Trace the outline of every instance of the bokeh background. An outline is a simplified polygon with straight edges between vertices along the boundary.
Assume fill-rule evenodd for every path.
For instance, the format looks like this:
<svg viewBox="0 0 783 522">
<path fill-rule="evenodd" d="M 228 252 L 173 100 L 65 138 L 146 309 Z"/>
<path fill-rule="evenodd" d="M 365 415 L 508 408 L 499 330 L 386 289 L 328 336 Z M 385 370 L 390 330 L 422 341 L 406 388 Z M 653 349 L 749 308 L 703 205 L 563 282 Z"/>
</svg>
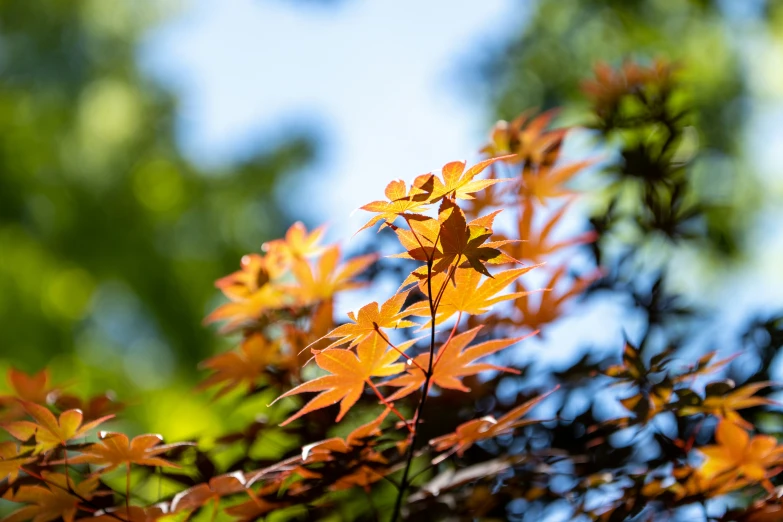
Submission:
<svg viewBox="0 0 783 522">
<path fill-rule="evenodd" d="M 411 178 L 459 157 L 474 160 L 490 126 L 498 118 L 510 119 L 529 107 L 565 106 L 562 122 L 578 122 L 588 107 L 578 88 L 599 60 L 618 66 L 624 59 L 666 58 L 682 65 L 682 80 L 695 111 L 694 142 L 700 152 L 693 174 L 700 197 L 714 208 L 707 217 L 711 248 L 678 249 L 672 285 L 689 300 L 712 308 L 716 317 L 705 329 L 716 339 L 726 332 L 726 351 L 737 350 L 728 339 L 760 311 L 783 303 L 783 131 L 783 3 L 759 0 L 563 0 L 455 2 L 326 0 L 274 1 L 32 0 L 1 3 L 0 13 L 0 371 L 11 364 L 31 373 L 49 365 L 55 381 L 70 383 L 87 393 L 111 389 L 128 402 L 130 429 L 156 431 L 176 440 L 219 428 L 222 419 L 204 396 L 190 391 L 199 377 L 198 362 L 226 345 L 201 319 L 221 301 L 211 282 L 237 268 L 239 257 L 282 233 L 297 218 L 312 226 L 328 221 L 330 239 L 348 239 L 362 222 L 351 210 L 379 196 L 390 178 Z M 591 340 L 590 318 L 576 318 L 550 334 L 554 364 L 571 358 L 568 342 Z M 361 251 L 369 239 L 357 237 L 347 242 L 348 251 Z M 604 330 L 602 340 L 622 338 L 620 325 Z"/>
</svg>

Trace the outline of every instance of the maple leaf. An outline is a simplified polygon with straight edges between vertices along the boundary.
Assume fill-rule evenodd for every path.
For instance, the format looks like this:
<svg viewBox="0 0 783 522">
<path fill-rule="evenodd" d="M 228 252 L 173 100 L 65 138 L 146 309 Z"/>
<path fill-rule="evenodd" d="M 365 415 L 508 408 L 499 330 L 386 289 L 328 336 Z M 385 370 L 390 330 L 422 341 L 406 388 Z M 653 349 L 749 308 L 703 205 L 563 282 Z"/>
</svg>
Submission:
<svg viewBox="0 0 783 522">
<path fill-rule="evenodd" d="M 247 387 L 248 393 L 254 389 L 259 379 L 265 372 L 268 366 L 276 364 L 281 358 L 279 342 L 270 342 L 261 334 L 255 333 L 244 338 L 239 349 L 216 355 L 202 362 L 199 367 L 215 372 L 198 385 L 196 389 L 204 389 L 214 386 L 223 385 L 214 397 L 218 398 L 243 385 Z"/>
<path fill-rule="evenodd" d="M 161 435 L 151 434 L 136 435 L 130 442 L 126 434 L 115 432 L 103 432 L 99 434 L 100 441 L 80 450 L 82 454 L 70 459 L 71 464 L 86 463 L 101 466 L 98 470 L 102 473 L 110 471 L 124 464 L 129 467 L 133 464 L 147 466 L 172 467 L 178 468 L 179 466 L 157 456 L 177 447 L 191 445 L 191 443 L 175 443 L 160 445 L 163 439 Z"/>
<path fill-rule="evenodd" d="M 516 241 L 507 240 L 488 242 L 493 234 L 492 224 L 499 211 L 478 218 L 468 223 L 462 210 L 451 200 L 447 198 L 442 200 L 437 221 L 431 218 L 410 221 L 411 230 L 394 228 L 402 245 L 407 251 L 391 257 L 420 260 L 432 265 L 431 272 L 435 274 L 449 270 L 455 262 L 461 269 L 470 267 L 484 275 L 491 276 L 484 264 L 492 264 L 517 263 L 515 259 L 501 251 L 499 247 Z M 428 270 L 426 266 L 417 269 L 403 282 L 402 287 L 428 277 Z"/>
<path fill-rule="evenodd" d="M 389 201 L 374 201 L 359 208 L 377 214 L 361 227 L 357 233 L 371 227 L 380 221 L 384 221 L 381 229 L 393 223 L 397 217 L 409 214 L 417 214 L 425 211 L 429 202 L 424 190 L 419 187 L 411 187 L 410 191 L 406 191 L 406 183 L 402 180 L 393 180 L 386 186 L 385 193 Z"/>
<path fill-rule="evenodd" d="M 125 405 L 117 400 L 113 393 L 108 392 L 92 397 L 88 399 L 83 399 L 73 395 L 63 394 L 57 394 L 54 403 L 55 407 L 61 411 L 72 409 L 77 409 L 82 411 L 85 420 L 90 421 L 118 413 L 124 409 Z"/>
<path fill-rule="evenodd" d="M 554 163 L 559 154 L 562 141 L 568 129 L 546 130 L 551 120 L 556 114 L 557 110 L 549 110 L 530 120 L 531 110 L 524 113 L 511 122 L 499 121 L 493 128 L 491 132 L 490 143 L 481 150 L 492 156 L 511 154 L 514 155 L 508 161 L 512 163 L 522 162 L 537 165 L 548 165 Z"/>
<path fill-rule="evenodd" d="M 340 402 L 340 410 L 336 420 L 338 423 L 348 411 L 361 397 L 366 384 L 372 384 L 371 377 L 385 377 L 402 372 L 406 364 L 396 362 L 404 351 L 413 344 L 415 340 L 405 342 L 394 349 L 386 349 L 388 343 L 376 334 L 368 337 L 358 344 L 356 354 L 346 349 L 339 349 L 323 351 L 315 355 L 316 364 L 322 369 L 327 371 L 330 375 L 325 375 L 299 385 L 280 396 L 277 400 L 297 394 L 309 392 L 321 392 L 302 408 L 280 425 L 283 426 L 308 413 Z"/>
<path fill-rule="evenodd" d="M 354 448 L 361 446 L 366 445 L 368 439 L 379 436 L 381 433 L 380 426 L 390 411 L 387 407 L 377 418 L 370 422 L 360 426 L 354 430 L 344 438 L 337 437 L 309 444 L 302 448 L 302 460 L 306 462 L 311 456 L 327 455 L 332 452 L 347 453 Z"/>
<path fill-rule="evenodd" d="M 350 342 L 349 348 L 355 346 L 375 333 L 380 332 L 382 328 L 406 328 L 418 325 L 404 318 L 412 314 L 406 310 L 400 312 L 409 292 L 402 292 L 394 295 L 379 306 L 377 302 L 372 302 L 360 308 L 357 313 L 349 312 L 348 317 L 354 322 L 341 325 L 327 333 L 323 338 L 336 339 L 323 350 L 327 350 Z"/>
<path fill-rule="evenodd" d="M 46 408 L 37 404 L 20 400 L 20 404 L 35 421 L 17 421 L 5 424 L 3 428 L 14 437 L 22 441 L 29 440 L 34 434 L 36 442 L 34 454 L 38 454 L 66 444 L 70 440 L 84 436 L 91 430 L 114 416 L 112 415 L 105 416 L 82 425 L 83 417 L 82 411 L 76 409 L 64 411 L 58 418 Z"/>
<path fill-rule="evenodd" d="M 684 416 L 700 413 L 708 413 L 725 419 L 746 429 L 752 429 L 752 425 L 740 416 L 736 411 L 743 409 L 765 405 L 779 405 L 774 401 L 768 398 L 754 396 L 759 390 L 771 386 L 772 382 L 759 382 L 746 385 L 727 393 L 733 386 L 733 381 L 724 382 L 720 381 L 706 385 L 706 397 L 700 404 L 681 407 L 677 413 Z"/>
<path fill-rule="evenodd" d="M 773 487 L 768 478 L 780 470 L 769 469 L 779 467 L 783 462 L 783 447 L 778 446 L 776 438 L 771 436 L 759 435 L 751 438 L 745 430 L 736 424 L 726 419 L 720 419 L 715 434 L 717 445 L 705 446 L 698 449 L 706 458 L 698 472 L 704 477 L 710 479 L 726 474 L 739 478 L 744 477 L 754 481 L 760 482 L 771 492 Z"/>
<path fill-rule="evenodd" d="M 536 200 L 542 204 L 546 204 L 548 200 L 574 194 L 561 186 L 567 182 L 575 175 L 593 164 L 593 160 L 587 160 L 566 165 L 557 168 L 544 166 L 535 171 L 531 169 L 525 169 L 522 174 L 519 191 L 519 195 L 525 200 L 529 201 Z"/>
<path fill-rule="evenodd" d="M 484 160 L 466 170 L 466 161 L 460 161 L 449 162 L 441 168 L 442 179 L 430 174 L 421 175 L 414 181 L 414 185 L 428 193 L 428 203 L 436 202 L 445 197 L 456 199 L 475 199 L 470 195 L 507 179 L 486 179 L 476 180 L 475 177 L 496 161 L 507 159 L 514 156 L 500 156 Z"/>
<path fill-rule="evenodd" d="M 186 510 L 188 511 L 200 508 L 210 502 L 217 504 L 222 497 L 242 492 L 246 489 L 246 479 L 244 475 L 240 470 L 232 473 L 217 476 L 210 479 L 208 483 L 199 484 L 179 493 L 172 499 L 171 506 L 171 510 L 174 512 Z"/>
<path fill-rule="evenodd" d="M 557 389 L 551 391 L 527 401 L 511 410 L 499 419 L 489 416 L 478 419 L 473 419 L 458 426 L 455 432 L 432 439 L 429 443 L 438 451 L 443 451 L 449 449 L 455 450 L 460 457 L 476 442 L 499 436 L 511 432 L 515 429 L 539 421 L 531 420 L 524 421 L 519 419 L 523 416 Z"/>
<path fill-rule="evenodd" d="M 267 242 L 262 245 L 262 249 L 266 252 L 272 252 L 283 257 L 286 262 L 295 259 L 300 259 L 318 254 L 322 249 L 318 244 L 327 228 L 323 225 L 314 229 L 308 234 L 306 227 L 302 222 L 297 221 L 288 229 L 283 239 L 278 239 Z"/>
<path fill-rule="evenodd" d="M 587 232 L 565 240 L 554 242 L 550 241 L 550 237 L 554 228 L 564 215 L 571 202 L 566 203 L 547 220 L 540 230 L 534 230 L 534 222 L 535 207 L 531 201 L 524 201 L 522 205 L 522 212 L 517 224 L 517 237 L 524 238 L 521 242 L 517 242 L 508 248 L 509 255 L 520 260 L 528 260 L 535 263 L 567 247 L 594 242 L 597 238 L 597 234 L 593 231 Z"/>
<path fill-rule="evenodd" d="M 240 263 L 240 270 L 219 279 L 215 282 L 215 286 L 223 292 L 226 297 L 233 301 L 241 301 L 247 299 L 269 282 L 270 278 L 266 260 L 261 254 L 247 254 L 242 257 Z"/>
<path fill-rule="evenodd" d="M 378 259 L 376 255 L 366 255 L 353 258 L 338 267 L 340 252 L 339 247 L 335 245 L 326 249 L 319 259 L 316 272 L 306 260 L 300 259 L 294 261 L 291 268 L 299 285 L 290 287 L 291 292 L 299 296 L 303 304 L 309 304 L 331 298 L 338 292 L 359 288 L 366 285 L 366 283 L 353 281 L 352 278 L 363 271 Z"/>
<path fill-rule="evenodd" d="M 205 318 L 204 324 L 220 321 L 228 321 L 220 328 L 221 333 L 229 333 L 248 325 L 258 320 L 269 310 L 279 308 L 290 302 L 292 296 L 276 285 L 266 284 L 248 298 L 240 301 L 230 302 L 220 306 Z"/>
<path fill-rule="evenodd" d="M 11 495 L 10 501 L 27 504 L 4 518 L 4 522 L 21 522 L 27 520 L 32 520 L 36 522 L 48 522 L 54 520 L 61 519 L 66 522 L 73 522 L 83 500 L 92 498 L 99 483 L 98 477 L 90 477 L 77 484 L 62 474 L 43 471 L 42 475 L 45 485 L 21 486 L 17 492 Z"/>
<path fill-rule="evenodd" d="M 50 376 L 48 370 L 44 369 L 32 375 L 27 374 L 14 368 L 8 368 L 7 378 L 9 383 L 14 392 L 14 396 L 25 401 L 37 403 L 45 403 L 48 396 L 53 390 L 50 386 Z"/>
<path fill-rule="evenodd" d="M 13 484 L 22 468 L 26 464 L 36 461 L 37 457 L 24 457 L 20 456 L 17 444 L 9 441 L 0 442 L 0 481 L 7 479 L 9 484 Z"/>
<path fill-rule="evenodd" d="M 462 391 L 470 391 L 463 384 L 460 379 L 465 376 L 477 374 L 484 371 L 491 370 L 519 373 L 517 370 L 488 363 L 476 363 L 479 359 L 499 351 L 520 341 L 529 336 L 507 339 L 497 339 L 484 342 L 473 346 L 467 347 L 475 338 L 482 327 L 479 326 L 468 331 L 453 337 L 439 348 L 434 361 L 430 385 L 434 384 L 442 388 L 452 389 Z M 416 365 L 406 367 L 407 373 L 384 382 L 382 386 L 393 386 L 401 388 L 386 400 L 393 401 L 406 396 L 422 388 L 425 381 L 425 373 L 419 368 L 429 368 L 429 353 L 424 353 L 414 359 Z"/>
<path fill-rule="evenodd" d="M 516 292 L 503 295 L 496 295 L 522 275 L 542 265 L 534 265 L 528 267 L 506 270 L 482 281 L 482 275 L 472 269 L 456 269 L 454 276 L 455 285 L 446 285 L 446 275 L 442 273 L 432 277 L 431 284 L 433 288 L 443 288 L 442 296 L 438 303 L 436 314 L 436 324 L 440 324 L 446 321 L 456 314 L 461 313 L 473 315 L 480 315 L 486 313 L 496 304 L 504 301 L 516 299 L 522 296 L 524 292 Z M 430 317 L 429 300 L 423 300 L 413 304 L 407 309 L 415 316 Z M 419 282 L 421 292 L 426 293 L 427 281 Z M 423 330 L 431 325 L 431 320 L 422 326 Z"/>
<path fill-rule="evenodd" d="M 486 242 L 493 234 L 492 224 L 497 212 L 466 223 L 464 213 L 456 203 L 449 199 L 443 199 L 440 206 L 439 217 L 441 224 L 440 238 L 441 252 L 432 270 L 436 273 L 446 270 L 456 259 L 458 264 L 460 259 L 465 260 L 460 266 L 465 267 L 469 266 L 482 274 L 492 277 L 483 263 L 497 264 L 518 262 L 501 251 L 497 247 L 510 243 L 515 243 L 514 239 L 495 242 Z"/>
<path fill-rule="evenodd" d="M 560 266 L 546 284 L 546 290 L 541 293 L 541 298 L 536 308 L 524 286 L 517 281 L 517 291 L 524 293 L 515 302 L 515 307 L 522 315 L 513 322 L 518 326 L 523 326 L 537 330 L 559 318 L 563 313 L 561 309 L 565 302 L 581 293 L 600 276 L 600 273 L 576 280 L 568 290 L 559 294 L 553 290 L 565 273 L 565 266 Z"/>
</svg>

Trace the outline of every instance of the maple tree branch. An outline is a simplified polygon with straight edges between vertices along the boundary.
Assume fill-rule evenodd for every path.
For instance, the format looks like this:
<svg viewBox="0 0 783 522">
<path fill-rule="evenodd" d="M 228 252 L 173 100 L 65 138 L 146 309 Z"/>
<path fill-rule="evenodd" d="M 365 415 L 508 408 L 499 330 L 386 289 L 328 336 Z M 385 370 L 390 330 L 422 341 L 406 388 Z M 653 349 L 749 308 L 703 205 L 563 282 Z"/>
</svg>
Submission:
<svg viewBox="0 0 783 522">
<path fill-rule="evenodd" d="M 429 358 L 428 368 L 425 374 L 425 380 L 422 386 L 422 394 L 413 421 L 413 431 L 412 431 L 406 457 L 405 466 L 398 493 L 395 502 L 394 510 L 391 518 L 391 522 L 396 522 L 400 515 L 403 497 L 410 484 L 409 479 L 409 475 L 414 455 L 416 439 L 419 432 L 419 425 L 428 394 L 433 370 L 436 328 L 435 321 L 436 309 L 432 295 L 432 270 L 433 262 L 431 258 L 427 264 L 427 281 L 428 297 L 431 320 L 430 337 Z"/>
</svg>

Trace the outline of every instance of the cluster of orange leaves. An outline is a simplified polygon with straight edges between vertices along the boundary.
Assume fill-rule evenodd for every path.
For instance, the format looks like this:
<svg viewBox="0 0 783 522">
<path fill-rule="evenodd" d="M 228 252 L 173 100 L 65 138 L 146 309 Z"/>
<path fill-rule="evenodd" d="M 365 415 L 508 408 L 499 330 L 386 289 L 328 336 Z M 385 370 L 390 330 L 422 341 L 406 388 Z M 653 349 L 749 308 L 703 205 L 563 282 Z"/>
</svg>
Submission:
<svg viewBox="0 0 783 522">
<path fill-rule="evenodd" d="M 145 507 L 131 504 L 131 467 L 177 468 L 171 454 L 186 450 L 187 443 L 163 444 L 160 436 L 147 434 L 130 439 L 120 432 L 101 432 L 95 442 L 84 441 L 122 407 L 105 395 L 85 402 L 51 387 L 46 371 L 31 376 L 12 370 L 8 377 L 14 393 L 0 398 L 2 428 L 15 440 L 0 443 L 0 478 L 6 482 L 4 498 L 23 505 L 6 519 L 11 522 L 85 519 L 148 521 L 183 514 L 186 518 L 208 505 L 217 510 L 222 498 L 246 494 L 246 500 L 223 511 L 239 520 L 254 520 L 273 510 L 320 498 L 319 481 L 331 473 L 339 478 L 328 484 L 327 491 L 370 486 L 402 470 L 400 499 L 409 487 L 408 472 L 417 451 L 416 439 L 426 398 L 434 390 L 470 391 L 464 379 L 487 371 L 518 373 L 516 368 L 497 364 L 497 355 L 563 316 L 566 306 L 600 276 L 600 270 L 583 277 L 567 276 L 569 266 L 558 261 L 566 249 L 599 239 L 591 232 L 556 240 L 556 229 L 578 195 L 565 186 L 593 161 L 564 162 L 561 155 L 566 129 L 549 130 L 553 111 L 534 117 L 529 113 L 494 127 L 482 161 L 471 167 L 459 160 L 407 183 L 398 179 L 386 185 L 385 198 L 360 207 L 373 215 L 360 231 L 377 225 L 394 233 L 403 250 L 394 256 L 414 265 L 394 294 L 382 303 L 372 302 L 348 314 L 345 322 L 334 321 L 335 297 L 367 284 L 358 278 L 378 257 L 370 254 L 343 260 L 338 245 L 322 245 L 324 227 L 309 231 L 298 222 L 281 239 L 264 244 L 263 253 L 247 254 L 238 270 L 215 283 L 228 300 L 206 318 L 206 323 L 222 322 L 221 332 L 242 337 L 237 348 L 205 360 L 202 367 L 210 372 L 199 388 L 216 390 L 215 398 L 237 391 L 253 393 L 265 386 L 284 391 L 278 399 L 316 393 L 280 424 L 284 427 L 315 411 L 338 405 L 337 422 L 366 396 L 382 408 L 380 415 L 345 436 L 306 444 L 300 454 L 262 469 L 227 472 L 179 492 L 172 500 Z M 606 374 L 636 391 L 621 401 L 631 416 L 613 421 L 618 426 L 646 423 L 661 411 L 718 416 L 716 444 L 696 448 L 703 458 L 697 467 L 685 464 L 673 471 L 674 480 L 650 477 L 642 493 L 650 499 L 718 496 L 757 483 L 771 490 L 770 479 L 783 469 L 783 449 L 772 436 L 754 435 L 736 410 L 772 403 L 754 395 L 768 382 L 728 391 L 715 385 L 702 397 L 688 392 L 685 382 L 721 366 L 726 361 L 710 364 L 711 355 L 680 376 L 650 379 L 663 372 L 664 357 L 647 367 L 629 344 L 621 365 L 607 369 Z M 434 465 L 465 453 L 476 444 L 538 421 L 523 418 L 550 394 L 543 394 L 519 404 L 498 419 L 490 416 L 472 419 L 429 441 L 424 452 Z M 599 67 L 596 80 L 584 86 L 598 108 L 612 104 L 633 86 L 669 77 L 667 67 L 658 63 L 650 70 L 627 65 L 619 74 Z M 118 468 L 126 469 L 125 495 L 106 486 L 101 479 Z M 532 292 L 522 278 L 532 270 L 545 275 L 544 288 Z M 757 522 L 776 519 L 779 512 L 765 504 L 757 506 Z M 495 222 L 502 209 L 512 217 L 504 233 L 495 233 Z M 107 508 L 99 497 L 120 497 Z M 382 428 L 389 417 L 399 420 L 392 427 Z M 422 339 L 408 333 L 426 331 Z"/>
</svg>

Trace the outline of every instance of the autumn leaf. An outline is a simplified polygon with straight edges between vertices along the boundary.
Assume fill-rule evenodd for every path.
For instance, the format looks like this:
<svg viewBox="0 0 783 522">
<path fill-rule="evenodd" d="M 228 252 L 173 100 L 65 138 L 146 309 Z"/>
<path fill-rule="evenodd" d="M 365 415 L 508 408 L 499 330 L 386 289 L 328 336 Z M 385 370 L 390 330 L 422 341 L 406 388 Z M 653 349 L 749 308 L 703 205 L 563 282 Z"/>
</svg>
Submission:
<svg viewBox="0 0 783 522">
<path fill-rule="evenodd" d="M 9 484 L 13 484 L 17 477 L 23 466 L 29 463 L 37 460 L 37 458 L 28 456 L 24 457 L 20 456 L 17 444 L 9 441 L 0 442 L 0 481 L 7 479 Z"/>
<path fill-rule="evenodd" d="M 416 341 L 409 341 L 397 346 L 397 349 L 387 349 L 387 343 L 376 333 L 367 337 L 357 345 L 356 353 L 346 349 L 337 349 L 319 352 L 315 356 L 315 363 L 328 374 L 306 382 L 281 395 L 277 400 L 301 393 L 321 392 L 292 416 L 280 424 L 283 426 L 308 413 L 340 402 L 340 410 L 336 419 L 338 423 L 348 411 L 360 398 L 366 385 L 372 384 L 371 377 L 386 377 L 397 374 L 404 370 L 406 364 L 396 362 L 404 351 Z"/>
<path fill-rule="evenodd" d="M 355 346 L 375 333 L 380 332 L 384 328 L 391 328 L 396 329 L 417 326 L 414 322 L 404 319 L 411 314 L 408 310 L 400 311 L 407 297 L 408 292 L 401 292 L 396 294 L 379 306 L 377 302 L 372 302 L 360 308 L 357 313 L 349 312 L 347 317 L 354 322 L 341 325 L 326 334 L 323 338 L 336 339 L 323 350 L 326 350 L 349 343 L 349 348 Z"/>
<path fill-rule="evenodd" d="M 489 143 L 481 151 L 494 157 L 501 155 L 513 154 L 511 158 L 506 161 L 510 163 L 522 163 L 531 164 L 536 166 L 553 164 L 558 156 L 563 139 L 568 129 L 546 130 L 557 111 L 553 110 L 545 112 L 532 119 L 530 117 L 533 111 L 527 111 L 511 122 L 499 121 L 492 129 Z"/>
<path fill-rule="evenodd" d="M 465 391 L 470 391 L 461 381 L 463 377 L 480 373 L 489 370 L 503 371 L 513 373 L 519 373 L 516 369 L 475 361 L 497 352 L 530 336 L 508 339 L 497 339 L 488 341 L 468 347 L 482 327 L 480 326 L 455 336 L 441 346 L 433 363 L 433 371 L 430 383 L 443 388 Z M 425 373 L 419 368 L 429 368 L 429 353 L 418 355 L 414 360 L 417 365 L 407 366 L 407 373 L 383 383 L 384 386 L 393 386 L 401 388 L 387 399 L 393 401 L 406 396 L 422 388 L 425 381 Z"/>
<path fill-rule="evenodd" d="M 553 254 L 565 248 L 595 241 L 598 236 L 593 232 L 587 232 L 562 241 L 551 241 L 552 231 L 562 218 L 571 202 L 565 204 L 551 216 L 539 230 L 535 230 L 534 223 L 535 207 L 530 200 L 522 203 L 522 210 L 520 218 L 517 223 L 517 237 L 524 239 L 520 242 L 511 244 L 507 249 L 509 255 L 520 260 L 527 260 L 536 263 Z"/>
<path fill-rule="evenodd" d="M 151 434 L 144 434 L 135 437 L 130 441 L 124 433 L 110 432 L 100 434 L 100 441 L 80 450 L 82 454 L 70 459 L 70 463 L 75 464 L 85 463 L 100 466 L 99 471 L 103 473 L 110 471 L 124 464 L 128 466 L 132 464 L 147 466 L 174 467 L 180 467 L 157 456 L 177 447 L 192 445 L 188 443 L 176 443 L 160 445 L 163 439 L 161 435 Z"/>
<path fill-rule="evenodd" d="M 337 437 L 309 444 L 302 448 L 302 460 L 307 462 L 310 457 L 314 455 L 327 455 L 332 452 L 344 453 L 348 453 L 351 449 L 365 445 L 368 439 L 379 436 L 381 433 L 380 426 L 388 414 L 390 410 L 387 408 L 376 418 L 370 422 L 360 426 L 354 430 L 344 438 Z"/>
<path fill-rule="evenodd" d="M 751 480 L 759 482 L 770 492 L 774 489 L 769 479 L 774 473 L 773 469 L 783 464 L 783 447 L 777 446 L 777 439 L 771 436 L 759 435 L 751 438 L 745 430 L 736 424 L 726 419 L 720 419 L 715 434 L 717 445 L 705 446 L 698 449 L 706 458 L 699 470 L 700 474 L 706 478 L 711 479 L 724 474 L 730 474 L 736 478 L 745 477 Z"/>
<path fill-rule="evenodd" d="M 382 227 L 393 224 L 397 217 L 407 214 L 417 214 L 425 211 L 429 202 L 425 192 L 420 188 L 412 187 L 410 191 L 406 191 L 406 183 L 402 180 L 394 180 L 387 185 L 385 190 L 385 194 L 389 201 L 374 201 L 359 208 L 377 214 L 358 230 L 359 232 L 373 226 L 380 221 L 384 221 Z"/>
<path fill-rule="evenodd" d="M 563 313 L 562 308 L 567 301 L 585 291 L 588 286 L 600 275 L 599 273 L 580 279 L 575 280 L 571 287 L 566 291 L 559 293 L 554 290 L 565 274 L 565 266 L 560 266 L 545 285 L 546 289 L 541 294 L 537 307 L 523 285 L 517 282 L 516 291 L 524 293 L 515 302 L 515 308 L 520 312 L 520 316 L 514 321 L 517 326 L 522 326 L 537 330 L 561 317 Z"/>
<path fill-rule="evenodd" d="M 283 257 L 286 262 L 295 259 L 301 259 L 318 254 L 323 249 L 318 244 L 325 232 L 326 227 L 322 225 L 308 233 L 305 226 L 302 222 L 297 221 L 288 229 L 283 239 L 276 239 L 263 244 L 262 249 L 266 252 L 272 252 Z"/>
<path fill-rule="evenodd" d="M 290 504 L 283 502 L 271 502 L 260 497 L 254 496 L 249 500 L 237 505 L 232 506 L 225 508 L 225 513 L 236 518 L 237 521 L 244 522 L 251 522 L 259 520 L 265 515 L 275 510 L 283 508 Z"/>
<path fill-rule="evenodd" d="M 427 278 L 430 272 L 434 274 L 447 271 L 451 268 L 471 268 L 483 274 L 491 277 L 484 264 L 493 264 L 516 263 L 517 261 L 498 248 L 516 240 L 487 241 L 493 234 L 492 224 L 499 210 L 466 223 L 464 212 L 451 199 L 442 199 L 438 219 L 426 218 L 410 221 L 411 230 L 394 227 L 400 242 L 407 252 L 393 256 L 406 259 L 414 259 L 432 265 L 429 271 L 426 266 L 418 268 L 403 282 L 402 287 Z"/>
<path fill-rule="evenodd" d="M 736 389 L 728 393 L 715 393 L 716 388 L 725 389 L 724 383 L 712 383 L 706 387 L 706 397 L 700 405 L 681 407 L 678 413 L 682 415 L 692 415 L 698 413 L 706 413 L 721 417 L 746 429 L 751 429 L 752 425 L 745 420 L 738 414 L 737 410 L 766 405 L 779 405 L 774 401 L 768 398 L 754 396 L 759 390 L 771 386 L 772 382 L 761 382 L 749 384 Z"/>
<path fill-rule="evenodd" d="M 441 170 L 442 179 L 433 175 L 426 175 L 420 176 L 414 182 L 414 186 L 421 187 L 427 186 L 429 193 L 428 202 L 436 202 L 445 197 L 456 199 L 473 199 L 472 194 L 494 184 L 509 180 L 501 179 L 483 179 L 479 180 L 473 179 L 489 166 L 497 161 L 506 159 L 513 156 L 500 156 L 482 161 L 466 170 L 466 161 L 456 161 L 447 163 Z"/>
<path fill-rule="evenodd" d="M 36 442 L 34 454 L 38 454 L 66 444 L 72 439 L 84 436 L 91 430 L 114 416 L 108 415 L 82 425 L 83 415 L 80 410 L 68 410 L 64 412 L 57 418 L 46 408 L 32 402 L 20 401 L 21 405 L 35 421 L 18 421 L 4 424 L 3 428 L 14 437 L 22 441 L 28 441 L 34 434 Z"/>
<path fill-rule="evenodd" d="M 29 375 L 21 371 L 14 368 L 8 368 L 7 378 L 9 383 L 14 392 L 14 396 L 25 401 L 41 404 L 45 403 L 48 396 L 53 390 L 50 386 L 50 376 L 47 369 L 43 369 L 35 374 Z"/>
<path fill-rule="evenodd" d="M 442 273 L 434 276 L 431 281 L 432 288 L 439 289 L 445 285 L 437 307 L 436 316 L 436 324 L 440 324 L 446 321 L 458 313 L 473 315 L 480 315 L 486 313 L 496 304 L 504 301 L 516 299 L 522 296 L 524 292 L 517 292 L 500 295 L 496 295 L 524 274 L 542 265 L 535 265 L 527 267 L 507 270 L 496 274 L 491 278 L 487 278 L 482 282 L 482 275 L 473 269 L 457 269 L 454 275 L 455 285 L 446 284 L 446 275 Z M 429 300 L 423 300 L 411 305 L 407 310 L 412 312 L 413 316 L 430 317 Z M 426 294 L 426 281 L 421 281 L 419 285 L 421 291 Z M 430 326 L 431 320 L 421 327 L 426 328 Z"/>
<path fill-rule="evenodd" d="M 499 436 L 510 432 L 519 427 L 537 422 L 533 420 L 524 421 L 519 419 L 523 416 L 557 389 L 534 398 L 514 408 L 497 420 L 490 416 L 472 420 L 462 424 L 456 428 L 455 432 L 432 439 L 429 444 L 437 451 L 453 450 L 461 457 L 472 445 L 479 441 Z"/>
<path fill-rule="evenodd" d="M 353 258 L 338 266 L 340 255 L 340 248 L 335 245 L 326 249 L 318 261 L 316 270 L 304 259 L 295 259 L 292 264 L 292 271 L 298 284 L 289 287 L 291 292 L 299 297 L 301 301 L 305 305 L 332 298 L 338 292 L 359 288 L 366 285 L 352 279 L 377 260 L 377 255 L 366 255 Z"/>
<path fill-rule="evenodd" d="M 175 495 L 171 502 L 171 510 L 175 512 L 187 510 L 188 511 L 198 509 L 210 502 L 217 504 L 221 498 L 227 496 L 245 491 L 246 487 L 246 479 L 244 475 L 240 470 L 232 473 L 217 476 L 210 479 L 208 483 L 202 483 L 187 489 Z"/>
<path fill-rule="evenodd" d="M 200 389 L 204 389 L 214 386 L 222 385 L 214 397 L 218 398 L 233 390 L 244 385 L 249 392 L 254 389 L 258 381 L 265 372 L 268 366 L 276 364 L 281 358 L 280 347 L 278 342 L 268 340 L 261 334 L 255 333 L 244 338 L 238 350 L 234 350 L 211 357 L 200 364 L 201 368 L 210 370 L 214 373 L 196 387 Z"/>
<path fill-rule="evenodd" d="M 573 193 L 562 186 L 576 175 L 593 164 L 592 160 L 586 160 L 557 167 L 542 166 L 538 169 L 525 169 L 521 175 L 519 191 L 520 197 L 527 201 L 537 201 L 544 205 L 551 199 L 572 195 Z"/>
<path fill-rule="evenodd" d="M 9 498 L 14 502 L 27 504 L 3 518 L 4 522 L 19 522 L 30 520 L 37 522 L 47 522 L 60 519 L 66 522 L 73 522 L 76 515 L 82 505 L 83 500 L 92 498 L 99 483 L 98 477 L 90 477 L 76 484 L 72 480 L 66 479 L 66 475 L 42 471 L 42 477 L 44 481 L 43 485 L 22 486 Z"/>
</svg>

